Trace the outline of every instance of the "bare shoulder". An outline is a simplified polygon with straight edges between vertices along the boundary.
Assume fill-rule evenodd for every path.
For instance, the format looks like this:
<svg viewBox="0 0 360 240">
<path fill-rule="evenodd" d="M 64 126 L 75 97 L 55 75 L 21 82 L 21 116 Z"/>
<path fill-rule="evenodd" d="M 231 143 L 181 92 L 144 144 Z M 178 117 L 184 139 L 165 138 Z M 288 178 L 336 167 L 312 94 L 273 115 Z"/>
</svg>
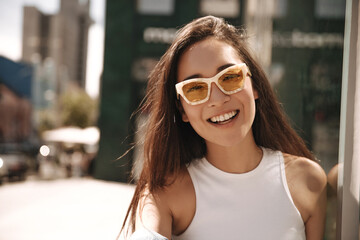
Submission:
<svg viewBox="0 0 360 240">
<path fill-rule="evenodd" d="M 149 188 L 146 188 L 139 198 L 139 204 L 137 210 L 136 219 L 135 230 L 137 230 L 145 228 L 152 231 L 156 232 L 170 239 L 171 233 L 172 220 L 172 216 L 171 211 L 168 204 L 166 200 L 166 196 L 165 192 L 161 189 L 154 192 L 150 192 Z"/>
<path fill-rule="evenodd" d="M 315 215 L 323 215 L 323 213 L 319 214 L 319 209 L 323 209 L 326 204 L 326 197 L 324 198 L 326 191 L 327 177 L 324 171 L 320 165 L 316 162 L 312 160 L 302 157 L 292 155 L 288 154 L 283 154 L 284 158 L 286 178 L 291 195 L 295 204 L 302 216 L 304 223 L 308 222 L 312 218 L 313 220 Z"/>
<path fill-rule="evenodd" d="M 166 186 L 150 194 L 147 189 L 140 200 L 138 212 L 138 216 L 136 224 L 136 228 L 144 226 L 149 229 L 159 233 L 171 240 L 171 234 L 175 231 L 176 233 L 176 228 L 179 224 L 179 219 L 183 219 L 182 215 L 184 215 L 186 211 L 183 209 L 190 209 L 192 204 L 191 193 L 192 188 L 191 179 L 186 169 L 179 171 L 178 174 L 168 177 Z"/>
<path fill-rule="evenodd" d="M 196 205 L 196 199 L 194 187 L 190 176 L 186 168 L 184 168 L 178 173 L 176 177 L 172 182 L 166 189 L 166 198 L 170 209 L 171 209 L 173 221 L 173 234 L 177 235 L 183 232 L 188 226 L 190 224 L 195 213 Z"/>
<path fill-rule="evenodd" d="M 296 180 L 301 181 L 307 186 L 309 191 L 314 192 L 318 192 L 323 190 L 326 185 L 327 181 L 327 177 L 324 171 L 320 165 L 316 162 L 312 160 L 302 157 L 292 155 L 283 153 L 285 165 L 286 173 L 291 179 L 288 180 Z"/>
</svg>

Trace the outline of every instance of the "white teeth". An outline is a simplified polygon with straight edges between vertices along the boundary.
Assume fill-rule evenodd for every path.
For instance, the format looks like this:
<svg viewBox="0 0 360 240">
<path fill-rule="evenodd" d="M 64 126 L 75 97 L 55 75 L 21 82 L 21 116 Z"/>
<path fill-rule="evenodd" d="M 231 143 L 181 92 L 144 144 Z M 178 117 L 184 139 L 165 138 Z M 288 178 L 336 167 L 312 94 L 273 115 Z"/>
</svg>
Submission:
<svg viewBox="0 0 360 240">
<path fill-rule="evenodd" d="M 221 122 L 226 121 L 235 116 L 237 112 L 235 111 L 234 111 L 221 115 L 210 118 L 210 121 L 215 123 L 216 122 Z"/>
</svg>

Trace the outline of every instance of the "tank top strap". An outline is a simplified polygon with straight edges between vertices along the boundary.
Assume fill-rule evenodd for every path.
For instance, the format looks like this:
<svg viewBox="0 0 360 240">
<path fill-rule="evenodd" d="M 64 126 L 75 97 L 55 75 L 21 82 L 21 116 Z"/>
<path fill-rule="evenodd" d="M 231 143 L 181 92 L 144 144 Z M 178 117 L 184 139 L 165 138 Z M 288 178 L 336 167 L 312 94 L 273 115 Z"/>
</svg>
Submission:
<svg viewBox="0 0 360 240">
<path fill-rule="evenodd" d="M 282 152 L 278 151 L 279 160 L 280 164 L 281 174 L 282 183 L 285 191 L 290 201 L 291 202 L 294 209 L 298 215 L 299 217 L 300 223 L 303 223 L 302 220 L 301 214 L 297 207 L 296 206 L 292 197 L 290 191 L 287 181 L 286 175 L 285 160 Z"/>
</svg>

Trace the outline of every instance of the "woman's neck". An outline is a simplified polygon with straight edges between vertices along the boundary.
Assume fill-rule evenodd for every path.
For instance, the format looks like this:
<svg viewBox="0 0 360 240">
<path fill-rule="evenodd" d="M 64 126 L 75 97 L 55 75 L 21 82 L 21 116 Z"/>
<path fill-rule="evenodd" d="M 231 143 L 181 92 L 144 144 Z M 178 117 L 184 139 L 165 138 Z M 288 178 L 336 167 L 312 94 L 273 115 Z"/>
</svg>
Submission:
<svg viewBox="0 0 360 240">
<path fill-rule="evenodd" d="M 256 168 L 260 162 L 263 154 L 261 148 L 257 146 L 251 134 L 251 137 L 247 137 L 240 143 L 236 145 L 230 146 L 221 146 L 210 142 L 206 142 L 207 148 L 207 152 L 206 157 L 209 162 L 220 170 L 231 173 L 243 173 L 248 172 Z"/>
</svg>

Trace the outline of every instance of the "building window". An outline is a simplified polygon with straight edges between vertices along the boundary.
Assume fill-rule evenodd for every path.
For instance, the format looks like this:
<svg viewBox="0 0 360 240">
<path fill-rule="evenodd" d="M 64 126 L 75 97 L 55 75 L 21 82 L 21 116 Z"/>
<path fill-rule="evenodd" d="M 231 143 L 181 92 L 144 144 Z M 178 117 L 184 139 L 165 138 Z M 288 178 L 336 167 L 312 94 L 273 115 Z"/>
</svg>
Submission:
<svg viewBox="0 0 360 240">
<path fill-rule="evenodd" d="M 137 12 L 144 15 L 172 15 L 174 11 L 175 1 L 176 0 L 137 0 L 136 4 Z"/>
<path fill-rule="evenodd" d="M 287 12 L 288 0 L 274 0 L 274 4 L 273 15 L 274 18 L 284 18 L 287 14 Z"/>
<path fill-rule="evenodd" d="M 315 3 L 315 16 L 319 18 L 344 18 L 345 14 L 345 1 L 343 0 L 316 0 Z"/>
<path fill-rule="evenodd" d="M 200 14 L 203 15 L 213 15 L 221 17 L 234 18 L 238 17 L 240 13 L 240 5 L 239 0 L 200 0 Z"/>
</svg>

